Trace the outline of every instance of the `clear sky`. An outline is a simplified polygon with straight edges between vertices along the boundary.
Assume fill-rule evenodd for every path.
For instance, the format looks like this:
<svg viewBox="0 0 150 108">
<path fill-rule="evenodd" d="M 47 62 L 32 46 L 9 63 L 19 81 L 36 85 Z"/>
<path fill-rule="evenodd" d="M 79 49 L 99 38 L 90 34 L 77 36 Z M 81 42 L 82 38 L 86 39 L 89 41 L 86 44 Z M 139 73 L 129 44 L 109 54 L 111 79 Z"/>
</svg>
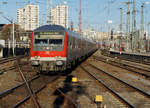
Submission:
<svg viewBox="0 0 150 108">
<path fill-rule="evenodd" d="M 112 24 L 109 24 L 110 27 L 115 29 L 116 31 L 119 30 L 120 14 L 119 8 L 123 7 L 123 27 L 125 31 L 126 16 L 127 6 L 122 2 L 133 1 L 131 0 L 82 0 L 82 18 L 83 28 L 92 27 L 96 29 L 97 30 L 106 31 L 108 27 L 108 23 L 107 22 L 108 20 L 112 20 Z M 42 22 L 42 16 L 44 19 L 44 24 L 46 21 L 46 1 L 48 0 L 0 0 L 0 12 L 3 12 L 3 15 L 11 19 L 13 18 L 15 21 L 16 23 L 17 19 L 17 8 L 23 8 L 25 4 L 27 4 L 29 1 L 34 4 L 38 4 L 40 7 L 40 25 Z M 76 27 L 78 26 L 79 12 L 79 0 L 52 0 L 53 2 L 53 7 L 54 7 L 58 4 L 62 4 L 66 2 L 69 7 L 69 22 L 72 21 L 74 22 L 74 26 Z M 150 0 L 136 0 L 137 4 L 136 6 L 137 10 L 137 28 L 141 27 L 140 26 L 141 4 L 146 1 L 149 1 L 150 3 Z M 146 4 L 148 5 L 145 5 L 145 27 L 147 27 L 147 23 L 150 22 L 150 12 L 148 11 L 150 8 L 150 4 Z M 0 15 L 0 22 L 1 24 L 6 23 L 10 23 Z M 6 2 L 5 1 L 9 3 L 7 4 L 2 4 L 2 2 Z M 132 4 L 131 7 L 132 9 Z"/>
</svg>

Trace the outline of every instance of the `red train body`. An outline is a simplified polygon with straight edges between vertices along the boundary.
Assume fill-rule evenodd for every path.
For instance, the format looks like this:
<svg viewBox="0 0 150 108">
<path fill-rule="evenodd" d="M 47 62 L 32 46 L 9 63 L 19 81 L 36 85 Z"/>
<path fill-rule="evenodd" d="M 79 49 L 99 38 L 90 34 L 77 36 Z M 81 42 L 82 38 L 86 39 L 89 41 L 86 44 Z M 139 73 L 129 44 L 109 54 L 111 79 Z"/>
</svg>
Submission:
<svg viewBox="0 0 150 108">
<path fill-rule="evenodd" d="M 80 61 L 87 56 L 92 53 L 96 50 L 96 44 L 93 42 L 83 38 L 78 34 L 71 31 L 61 26 L 55 25 L 46 25 L 41 27 L 40 27 L 35 30 L 34 31 L 31 35 L 31 43 L 30 56 L 30 60 L 32 65 L 40 68 L 40 70 L 49 72 L 52 71 L 61 71 L 65 70 L 73 65 L 74 65 L 79 61 Z"/>
</svg>

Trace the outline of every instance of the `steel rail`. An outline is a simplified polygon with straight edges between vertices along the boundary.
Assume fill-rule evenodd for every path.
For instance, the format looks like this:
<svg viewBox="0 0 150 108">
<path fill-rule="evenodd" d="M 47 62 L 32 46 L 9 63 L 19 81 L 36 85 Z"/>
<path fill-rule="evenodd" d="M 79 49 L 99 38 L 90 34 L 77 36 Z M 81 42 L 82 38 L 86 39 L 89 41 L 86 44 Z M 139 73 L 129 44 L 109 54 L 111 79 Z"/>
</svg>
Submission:
<svg viewBox="0 0 150 108">
<path fill-rule="evenodd" d="M 19 59 L 17 59 L 17 63 L 19 71 L 23 80 L 24 80 L 28 90 L 34 102 L 34 104 L 35 104 L 37 108 L 41 108 L 37 100 L 36 99 L 35 93 L 34 93 L 30 87 L 30 86 L 27 81 L 22 71 L 21 70 L 19 63 Z"/>
<path fill-rule="evenodd" d="M 122 65 L 125 65 L 129 67 L 133 67 L 137 69 L 145 71 L 150 72 L 150 69 L 149 71 L 150 68 L 145 69 L 144 70 L 144 66 L 142 66 L 142 68 L 136 66 L 130 65 L 126 63 L 121 62 Z M 116 61 L 115 60 L 115 62 L 116 62 Z"/>
<path fill-rule="evenodd" d="M 24 55 L 20 55 L 22 56 L 15 57 L 11 57 L 3 59 L 0 59 L 0 64 L 1 64 L 11 61 L 17 60 L 17 58 L 23 58 L 28 56 Z"/>
<path fill-rule="evenodd" d="M 0 92 L 0 98 L 1 98 L 10 93 L 14 90 L 24 85 L 26 83 L 24 82 L 16 86 L 6 90 L 2 92 Z M 27 81 L 30 82 L 40 77 L 40 75 L 38 75 L 34 77 L 31 79 Z"/>
<path fill-rule="evenodd" d="M 56 88 L 57 91 L 61 93 L 64 97 L 70 101 L 76 108 L 81 108 L 74 102 L 73 101 L 70 97 L 69 97 L 64 94 L 60 89 Z"/>
<path fill-rule="evenodd" d="M 150 63 L 149 61 L 142 60 L 138 59 L 134 58 L 136 59 L 131 59 L 130 57 L 126 57 L 116 56 L 120 59 L 121 59 L 133 62 L 140 63 L 146 65 L 149 65 Z M 111 57 L 116 57 L 113 55 L 107 55 L 107 56 L 113 58 Z M 143 63 L 141 63 L 141 62 L 142 62 Z"/>
<path fill-rule="evenodd" d="M 7 71 L 12 70 L 18 68 L 15 66 L 11 66 L 11 67 L 0 69 L 0 72 L 3 73 Z"/>
<path fill-rule="evenodd" d="M 0 61 L 6 60 L 10 59 L 15 58 L 17 57 L 8 57 L 6 58 L 0 58 Z"/>
<path fill-rule="evenodd" d="M 29 95 L 22 100 L 13 106 L 12 108 L 16 108 L 23 104 L 25 102 L 30 99 L 31 95 Z M 34 92 L 34 94 L 36 94 L 42 90 L 47 86 L 45 85 L 43 85 L 43 86 Z"/>
<path fill-rule="evenodd" d="M 11 108 L 16 108 L 23 104 L 25 102 L 30 99 L 31 95 L 28 95 L 28 96 L 24 98 L 24 99 L 20 101 Z M 36 94 L 40 92 L 42 90 L 48 85 L 46 84 L 45 83 L 42 87 L 37 90 L 33 91 L 34 94 Z M 55 80 L 55 79 L 54 78 L 54 80 Z"/>
<path fill-rule="evenodd" d="M 121 59 L 125 61 L 138 63 L 144 65 L 150 65 L 148 64 L 141 63 L 137 58 L 137 61 L 132 59 L 127 58 L 129 59 L 125 58 L 120 57 L 122 58 L 117 57 L 120 59 Z M 145 69 L 136 67 L 137 69 L 146 71 L 150 72 L 150 71 Z M 131 66 L 125 63 L 123 63 L 121 64 L 126 64 L 124 65 Z M 111 56 L 106 56 L 112 58 L 114 57 Z M 130 67 L 135 67 L 133 66 L 132 66 Z M 96 57 L 96 56 L 95 55 L 95 57 Z"/>
<path fill-rule="evenodd" d="M 114 95 L 121 101 L 125 104 L 131 108 L 136 108 L 134 106 L 129 103 L 118 94 L 116 92 L 110 88 L 105 84 L 104 83 L 103 81 L 98 78 L 93 74 L 87 70 L 82 66 L 80 66 L 81 68 L 91 76 L 101 84 Z"/>
<path fill-rule="evenodd" d="M 0 72 L 3 73 L 7 71 L 12 70 L 17 68 L 17 66 L 12 66 L 10 67 L 5 68 L 1 69 L 0 68 Z M 21 65 L 25 65 L 29 63 L 23 63 L 25 64 L 21 64 Z"/>
<path fill-rule="evenodd" d="M 147 79 L 149 77 L 150 79 L 150 75 L 148 75 L 141 73 L 129 68 L 119 65 L 116 65 L 118 64 L 119 64 L 120 63 L 114 62 L 117 63 L 117 64 L 113 64 L 113 63 L 107 62 L 108 64 L 122 68 L 122 69 L 126 69 L 127 70 L 135 73 L 146 77 Z M 105 61 L 100 58 L 96 56 L 93 56 L 94 59 L 95 57 L 95 59 L 106 63 L 106 61 Z M 131 68 L 133 67 L 131 66 L 130 66 Z M 128 65 L 127 64 L 127 66 L 128 66 Z M 144 69 L 144 71 L 145 71 L 145 70 Z M 146 71 L 147 71 L 147 70 L 146 69 Z"/>
<path fill-rule="evenodd" d="M 150 98 L 150 94 L 145 92 L 142 90 L 138 88 L 133 86 L 122 80 L 121 80 L 118 78 L 110 74 L 102 69 L 99 68 L 91 64 L 89 64 L 90 66 L 102 72 L 115 79 L 119 81 L 132 88 L 136 90 L 149 98 Z"/>
</svg>

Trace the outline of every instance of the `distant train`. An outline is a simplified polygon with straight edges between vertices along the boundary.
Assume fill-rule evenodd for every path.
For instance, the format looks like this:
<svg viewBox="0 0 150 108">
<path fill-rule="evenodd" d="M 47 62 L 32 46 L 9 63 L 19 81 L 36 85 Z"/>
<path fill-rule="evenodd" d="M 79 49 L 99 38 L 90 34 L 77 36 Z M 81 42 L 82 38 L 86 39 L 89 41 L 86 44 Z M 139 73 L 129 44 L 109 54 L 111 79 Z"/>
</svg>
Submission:
<svg viewBox="0 0 150 108">
<path fill-rule="evenodd" d="M 78 34 L 71 31 L 61 26 L 57 25 L 45 25 L 43 26 L 42 26 L 33 31 L 33 32 L 31 35 L 31 41 L 30 58 L 31 64 L 34 66 L 39 67 L 40 70 L 43 71 L 49 72 L 54 71 L 54 72 L 59 71 L 63 71 L 69 68 L 74 65 L 79 61 L 83 60 L 83 59 L 91 54 L 95 51 L 96 51 L 96 43 L 82 37 Z"/>
</svg>

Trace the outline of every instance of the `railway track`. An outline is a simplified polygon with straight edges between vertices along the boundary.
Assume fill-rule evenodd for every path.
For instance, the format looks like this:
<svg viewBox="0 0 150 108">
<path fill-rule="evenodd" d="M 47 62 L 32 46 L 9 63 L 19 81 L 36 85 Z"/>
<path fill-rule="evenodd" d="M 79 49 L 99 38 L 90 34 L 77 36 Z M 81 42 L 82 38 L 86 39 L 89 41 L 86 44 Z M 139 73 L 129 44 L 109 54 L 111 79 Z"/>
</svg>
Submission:
<svg viewBox="0 0 150 108">
<path fill-rule="evenodd" d="M 110 54 L 108 50 L 107 52 L 102 50 L 103 51 L 101 51 L 103 56 L 106 56 L 112 58 L 116 58 L 116 57 L 121 60 L 124 60 L 136 63 L 139 63 L 145 65 L 150 65 L 150 61 L 148 60 L 143 57 L 143 59 L 137 59 L 139 58 L 135 59 L 137 58 L 131 58 L 131 56 L 127 57 L 125 57 L 118 55 L 119 56 L 111 54 Z"/>
<path fill-rule="evenodd" d="M 39 79 L 40 77 L 39 75 L 32 78 L 33 79 L 27 80 L 26 79 L 22 71 L 21 72 L 21 68 L 23 65 L 18 61 L 20 61 L 19 59 L 21 58 L 17 58 L 14 60 L 18 60 L 17 61 L 16 65 L 17 64 L 15 68 L 19 68 L 18 69 L 22 78 L 23 81 L 24 79 L 24 82 L 18 85 L 4 91 L 0 93 L 1 100 L 2 104 L 1 102 L 1 107 L 14 108 L 18 107 L 21 104 L 31 97 L 33 97 L 33 101 L 34 100 L 36 105 L 38 105 L 36 101 L 35 100 L 35 95 L 33 95 L 45 87 L 45 85 L 43 86 L 42 84 L 41 88 L 36 88 L 33 92 L 29 85 L 30 82 L 30 85 L 34 84 L 34 81 Z M 28 91 L 26 90 L 27 88 L 28 90 Z"/>
<path fill-rule="evenodd" d="M 120 59 L 120 60 L 126 60 L 126 61 L 135 62 L 136 63 L 144 64 L 144 65 L 150 65 L 150 61 L 146 59 L 143 57 L 143 59 L 138 59 L 138 58 L 131 58 L 131 56 L 128 57 L 122 57 L 122 56 L 120 56 L 119 55 L 117 56 L 117 55 L 110 54 L 109 50 L 101 50 L 100 52 L 101 52 L 101 53 L 103 56 L 111 57 L 111 58 L 114 58 L 117 57 L 118 59 Z M 133 55 L 132 56 L 133 56 Z"/>
<path fill-rule="evenodd" d="M 17 69 L 17 66 L 15 64 L 14 66 L 6 67 L 0 69 L 0 74 L 2 74 L 8 71 L 12 70 Z M 30 63 L 25 62 L 27 63 L 23 63 L 20 65 L 26 65 Z"/>
<path fill-rule="evenodd" d="M 24 82 L 20 84 L 4 91 L 0 93 L 0 97 L 2 104 L 1 102 L 1 107 L 4 108 L 2 107 L 12 108 L 10 107 L 14 108 L 18 107 L 20 105 L 28 99 L 30 98 L 30 94 L 29 96 L 27 90 L 26 92 L 25 82 Z M 36 76 L 33 78 L 29 80 L 28 79 L 28 83 L 35 80 L 39 79 L 40 76 L 38 76 L 40 75 Z M 39 90 L 41 89 L 37 90 L 37 93 Z M 21 92 L 23 94 L 20 94 Z M 5 103 L 8 102 L 10 103 Z M 20 93 L 18 93 L 19 91 Z M 19 100 L 18 98 L 19 96 Z"/>
<path fill-rule="evenodd" d="M 150 79 L 150 72 L 149 74 L 150 70 L 146 68 L 146 70 L 144 67 L 142 68 L 137 67 L 137 65 L 132 65 L 134 64 L 130 65 L 130 63 L 123 63 L 120 61 L 118 61 L 114 59 L 112 61 L 111 57 L 110 59 L 103 57 L 97 56 L 93 56 L 93 58 L 99 61 L 101 61 L 108 64 L 115 66 L 120 68 L 125 69 L 133 73 L 140 75 L 142 78 L 144 75 L 144 78 L 149 79 Z"/>
<path fill-rule="evenodd" d="M 83 93 L 82 94 L 81 96 L 84 95 L 84 98 L 80 97 L 80 96 L 78 97 L 80 101 L 79 101 L 81 106 L 85 108 L 102 108 L 107 106 L 109 108 L 127 108 L 127 105 L 125 104 L 119 99 L 120 97 L 115 96 L 115 94 L 106 86 L 102 84 L 104 83 L 101 83 L 101 80 L 97 80 L 96 77 L 89 73 L 87 75 L 87 72 L 85 68 L 87 67 L 86 65 L 82 66 L 83 65 L 80 65 L 77 70 L 80 74 L 77 74 L 77 76 L 79 79 L 80 86 L 83 87 L 82 91 L 79 91 Z M 97 103 L 95 100 L 95 98 L 97 95 L 101 95 L 103 99 L 101 103 Z"/>
<path fill-rule="evenodd" d="M 16 63 L 15 63 L 17 59 L 21 59 L 26 57 L 28 56 L 19 56 L 15 57 L 3 58 L 0 59 L 0 66 L 1 64 L 0 70 L 0 74 L 4 74 L 3 73 L 17 68 L 16 64 L 15 66 Z M 25 65 L 28 63 L 24 63 L 21 65 Z M 11 62 L 12 62 L 12 63 L 11 64 Z"/>
<path fill-rule="evenodd" d="M 142 70 L 150 72 L 150 68 L 149 65 L 143 64 L 137 61 L 133 61 L 132 59 L 128 60 L 124 59 L 126 58 L 121 59 L 119 56 L 119 58 L 117 57 L 113 57 L 109 56 L 111 57 L 107 56 L 101 56 L 104 57 L 106 59 L 112 60 L 115 61 L 113 60 L 118 61 L 123 64 L 126 65 L 136 68 L 140 70 Z"/>
<path fill-rule="evenodd" d="M 129 62 L 134 62 L 146 65 L 150 65 L 150 62 L 148 60 L 144 59 L 140 60 L 141 59 L 132 59 L 129 57 L 125 57 L 117 56 L 119 59 L 124 60 L 131 61 Z M 115 58 L 116 56 L 112 55 L 105 55 L 112 58 Z"/>
<path fill-rule="evenodd" d="M 37 75 L 31 78 L 32 79 L 27 78 L 26 72 L 22 71 L 25 69 L 21 68 L 24 66 L 20 64 L 18 60 L 18 67 L 17 67 L 22 78 L 22 80 L 23 82 L 19 84 L 18 85 L 11 88 L 3 91 L 4 92 L 0 92 L 0 107 L 5 108 L 5 107 L 10 108 L 16 108 L 20 106 L 24 107 L 25 106 L 26 108 L 26 105 L 29 106 L 25 103 L 28 103 L 30 107 L 34 107 L 41 108 L 39 101 L 42 101 L 42 99 L 36 97 L 41 97 L 37 94 L 44 91 L 44 89 L 48 88 L 48 86 L 52 85 L 51 83 L 53 83 L 57 81 L 60 77 L 61 76 L 50 76 L 48 77 L 44 75 Z M 57 85 L 53 85 L 53 90 L 53 91 L 57 91 L 56 90 L 70 103 L 72 107 L 69 108 L 80 108 L 75 102 L 60 89 L 56 87 L 55 86 Z M 49 83 L 45 83 L 44 79 L 45 80 L 49 80 Z M 36 70 L 31 70 L 34 71 Z M 29 69 L 28 70 L 29 72 Z M 29 101 L 30 100 L 32 101 Z"/>
<path fill-rule="evenodd" d="M 18 57 L 19 59 L 27 57 L 26 55 L 22 55 L 20 56 L 14 57 L 2 58 L 0 60 L 0 64 L 7 63 L 8 62 L 17 60 Z"/>
<path fill-rule="evenodd" d="M 127 83 L 118 78 L 113 76 L 107 72 L 106 72 L 103 70 L 91 64 L 87 64 L 89 65 L 86 65 L 86 69 L 85 66 L 81 66 L 81 68 L 85 71 L 91 76 L 104 86 L 110 92 L 116 96 L 117 100 L 118 98 L 121 103 L 124 103 L 124 105 L 132 108 L 142 107 L 143 108 L 149 108 L 150 106 L 150 94 L 147 93 Z M 142 106 L 139 106 L 140 105 Z"/>
<path fill-rule="evenodd" d="M 80 107 L 77 103 L 73 101 L 71 97 L 68 96 L 62 91 L 58 88 L 56 88 L 57 91 L 63 95 L 66 99 L 70 101 L 70 104 L 71 102 L 73 106 L 72 107 L 76 108 L 80 108 Z"/>
</svg>

